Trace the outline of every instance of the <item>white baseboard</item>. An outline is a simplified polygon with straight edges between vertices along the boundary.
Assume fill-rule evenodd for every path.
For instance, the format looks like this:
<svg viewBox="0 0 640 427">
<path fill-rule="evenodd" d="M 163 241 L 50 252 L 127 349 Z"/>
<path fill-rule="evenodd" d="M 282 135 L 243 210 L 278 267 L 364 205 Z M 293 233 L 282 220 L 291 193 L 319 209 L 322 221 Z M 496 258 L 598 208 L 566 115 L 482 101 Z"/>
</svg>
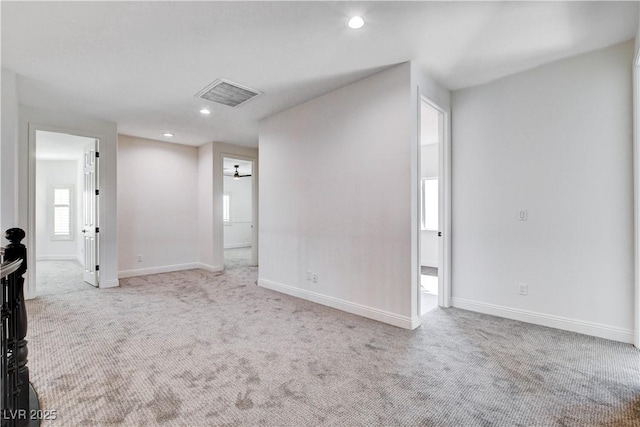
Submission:
<svg viewBox="0 0 640 427">
<path fill-rule="evenodd" d="M 36 261 L 76 261 L 80 262 L 80 259 L 75 255 L 38 255 L 40 256 L 36 256 Z"/>
<path fill-rule="evenodd" d="M 416 316 L 412 318 L 340 299 L 315 292 L 290 286 L 264 279 L 258 279 L 258 286 L 310 301 L 378 321 L 402 328 L 407 329 L 414 329 L 420 325 L 420 319 Z"/>
<path fill-rule="evenodd" d="M 117 287 L 119 287 L 119 280 L 117 279 L 112 279 L 110 280 L 100 280 L 99 283 L 99 288 L 102 289 Z"/>
<path fill-rule="evenodd" d="M 474 301 L 460 298 L 452 298 L 453 307 L 530 323 L 584 334 L 626 343 L 633 343 L 633 331 L 631 330 L 598 323 L 585 321 L 541 313 Z"/>
<path fill-rule="evenodd" d="M 250 242 L 248 243 L 242 243 L 226 244 L 224 245 L 224 249 L 246 248 L 250 248 L 251 247 L 251 243 Z"/>
<path fill-rule="evenodd" d="M 214 266 L 207 264 L 199 262 L 195 262 L 197 263 L 193 263 L 198 267 L 195 267 L 209 272 L 219 272 L 224 270 L 224 266 Z"/>
<path fill-rule="evenodd" d="M 118 278 L 125 278 L 155 274 L 179 271 L 194 269 L 201 269 L 212 272 L 223 271 L 223 266 L 210 266 L 210 265 L 198 262 L 194 262 L 192 263 L 187 263 L 146 268 L 120 271 L 118 274 Z"/>
</svg>

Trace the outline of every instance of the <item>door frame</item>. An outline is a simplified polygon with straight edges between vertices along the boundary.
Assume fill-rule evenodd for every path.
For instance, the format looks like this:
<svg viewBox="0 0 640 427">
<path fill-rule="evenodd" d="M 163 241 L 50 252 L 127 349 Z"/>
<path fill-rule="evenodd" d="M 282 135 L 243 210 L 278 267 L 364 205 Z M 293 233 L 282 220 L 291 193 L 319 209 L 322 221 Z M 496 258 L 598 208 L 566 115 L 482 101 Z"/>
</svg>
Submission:
<svg viewBox="0 0 640 427">
<path fill-rule="evenodd" d="M 221 166 L 220 171 L 220 178 L 222 182 L 222 191 L 224 195 L 224 159 L 227 158 L 236 159 L 246 161 L 250 161 L 252 164 L 251 188 L 252 192 L 252 225 L 251 266 L 258 266 L 258 188 L 257 184 L 258 174 L 258 166 L 256 157 L 242 155 L 226 152 L 222 152 L 220 155 L 220 162 Z M 220 216 L 220 224 L 221 230 L 219 243 L 223 253 L 222 263 L 224 269 L 224 224 L 222 220 L 222 216 Z M 216 205 L 214 202 L 214 208 Z"/>
<path fill-rule="evenodd" d="M 451 117 L 450 110 L 442 107 L 428 97 L 418 94 L 418 110 L 417 167 L 418 173 L 416 179 L 421 180 L 422 173 L 421 168 L 421 109 L 423 101 L 442 115 L 442 134 L 439 143 L 438 158 L 439 198 L 443 205 L 439 207 L 439 230 L 442 234 L 438 246 L 439 267 L 438 276 L 438 306 L 447 308 L 452 306 L 451 265 L 452 261 L 451 240 L 451 233 L 452 227 L 451 220 L 452 214 L 451 191 Z M 420 282 L 421 272 L 421 227 L 418 226 L 417 246 L 418 262 L 418 282 Z M 417 316 L 421 316 L 421 294 L 420 283 L 418 283 Z M 421 217 L 421 197 L 419 193 L 417 206 L 418 212 L 417 218 L 419 222 Z"/>
<path fill-rule="evenodd" d="M 633 135 L 633 174 L 634 208 L 634 310 L 633 341 L 636 348 L 640 348 L 640 45 L 636 50 L 633 65 Z"/>
<path fill-rule="evenodd" d="M 28 127 L 28 187 L 27 208 L 28 212 L 27 249 L 27 277 L 25 291 L 29 299 L 35 298 L 37 294 L 36 283 L 36 240 L 35 236 L 36 210 L 36 151 L 37 145 L 36 136 L 36 132 L 40 131 L 65 134 L 69 135 L 89 138 L 97 140 L 97 146 L 98 148 L 104 145 L 105 138 L 103 135 L 86 132 L 68 128 L 45 125 L 29 122 Z M 96 219 L 97 224 L 100 224 L 100 213 L 98 208 Z M 96 250 L 98 265 L 100 253 L 98 246 Z M 97 287 L 100 287 L 100 279 L 98 274 L 97 281 Z M 100 179 L 98 174 L 95 175 L 99 186 Z"/>
</svg>

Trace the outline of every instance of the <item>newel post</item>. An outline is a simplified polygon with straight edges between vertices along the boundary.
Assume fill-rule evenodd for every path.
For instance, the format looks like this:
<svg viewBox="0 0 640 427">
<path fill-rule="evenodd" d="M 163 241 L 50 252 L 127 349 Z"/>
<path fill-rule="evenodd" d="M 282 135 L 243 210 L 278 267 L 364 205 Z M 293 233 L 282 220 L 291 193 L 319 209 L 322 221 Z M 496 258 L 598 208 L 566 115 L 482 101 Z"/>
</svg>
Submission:
<svg viewBox="0 0 640 427">
<path fill-rule="evenodd" d="M 14 289 L 11 293 L 13 301 L 9 301 L 15 311 L 15 326 L 9 328 L 9 340 L 16 340 L 17 344 L 17 353 L 15 361 L 18 372 L 18 381 L 19 389 L 17 409 L 23 409 L 29 412 L 29 371 L 27 365 L 28 352 L 26 336 L 27 332 L 27 316 L 24 295 L 24 280 L 23 275 L 27 269 L 27 254 L 26 247 L 21 242 L 25 237 L 25 232 L 19 228 L 11 228 L 6 231 L 5 238 L 12 243 L 5 247 L 5 251 L 4 255 L 5 261 L 13 261 L 21 258 L 23 261 L 20 267 L 15 273 L 15 278 Z"/>
</svg>

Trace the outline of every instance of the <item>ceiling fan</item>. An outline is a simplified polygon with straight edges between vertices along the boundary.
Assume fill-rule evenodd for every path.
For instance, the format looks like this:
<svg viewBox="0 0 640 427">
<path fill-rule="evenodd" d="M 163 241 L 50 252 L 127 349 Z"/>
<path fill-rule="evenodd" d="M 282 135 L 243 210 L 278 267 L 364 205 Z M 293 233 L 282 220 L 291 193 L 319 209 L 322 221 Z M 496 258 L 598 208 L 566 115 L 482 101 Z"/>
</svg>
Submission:
<svg viewBox="0 0 640 427">
<path fill-rule="evenodd" d="M 225 175 L 234 177 L 233 178 L 234 180 L 238 180 L 243 177 L 249 177 L 253 176 L 251 174 L 247 174 L 241 175 L 238 170 L 238 169 L 240 165 L 234 165 L 235 171 L 232 175 L 229 173 L 225 173 Z"/>
</svg>

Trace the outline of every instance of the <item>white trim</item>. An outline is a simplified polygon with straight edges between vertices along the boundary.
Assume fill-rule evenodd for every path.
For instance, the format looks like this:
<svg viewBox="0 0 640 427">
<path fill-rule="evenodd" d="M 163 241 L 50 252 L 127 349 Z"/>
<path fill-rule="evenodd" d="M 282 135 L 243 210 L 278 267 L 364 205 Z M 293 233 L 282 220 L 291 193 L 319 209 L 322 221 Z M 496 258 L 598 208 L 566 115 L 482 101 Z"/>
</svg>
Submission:
<svg viewBox="0 0 640 427">
<path fill-rule="evenodd" d="M 258 279 L 258 286 L 313 302 L 343 311 L 406 329 L 414 329 L 420 325 L 420 320 L 417 315 L 411 318 L 386 311 L 333 297 L 307 290 L 287 285 L 264 279 Z"/>
<path fill-rule="evenodd" d="M 225 244 L 224 249 L 228 249 L 245 248 L 251 248 L 251 242 L 247 242 L 249 243 L 241 243 L 229 244 Z"/>
<path fill-rule="evenodd" d="M 146 268 L 129 270 L 119 271 L 118 276 L 120 278 L 125 278 L 141 276 L 153 274 L 165 273 L 172 272 L 195 269 L 201 269 L 212 272 L 223 271 L 223 266 L 212 266 L 198 262 L 194 262 L 192 263 L 187 263 Z"/>
<path fill-rule="evenodd" d="M 640 348 L 640 187 L 640 83 L 640 49 L 637 49 L 633 69 L 633 115 L 632 119 L 633 125 L 633 180 L 634 202 L 634 334 L 633 332 L 635 348 Z"/>
<path fill-rule="evenodd" d="M 445 135 L 444 139 L 445 143 L 443 155 L 444 171 L 444 197 L 445 201 L 444 206 L 444 256 L 443 260 L 444 288 L 444 300 L 443 307 L 450 307 L 452 304 L 452 259 L 453 255 L 452 250 L 452 159 L 451 120 L 451 111 L 447 110 L 444 117 L 445 123 L 444 129 Z"/>
<path fill-rule="evenodd" d="M 633 343 L 633 330 L 621 328 L 609 325 L 541 313 L 480 302 L 459 298 L 452 298 L 453 307 L 462 309 L 496 316 L 544 326 L 583 334 L 627 343 Z"/>
<path fill-rule="evenodd" d="M 204 270 L 210 272 L 217 272 L 224 271 L 224 266 L 220 265 L 216 266 L 214 266 L 200 262 L 197 262 L 193 264 L 197 265 L 196 266 L 196 268 Z"/>
<path fill-rule="evenodd" d="M 79 264 L 82 264 L 80 259 L 79 259 L 77 255 L 40 255 L 36 256 L 36 261 L 76 261 L 81 263 Z"/>
<path fill-rule="evenodd" d="M 99 282 L 99 288 L 102 289 L 108 288 L 119 287 L 119 280 L 117 279 L 113 279 L 107 281 L 103 280 Z"/>
</svg>

